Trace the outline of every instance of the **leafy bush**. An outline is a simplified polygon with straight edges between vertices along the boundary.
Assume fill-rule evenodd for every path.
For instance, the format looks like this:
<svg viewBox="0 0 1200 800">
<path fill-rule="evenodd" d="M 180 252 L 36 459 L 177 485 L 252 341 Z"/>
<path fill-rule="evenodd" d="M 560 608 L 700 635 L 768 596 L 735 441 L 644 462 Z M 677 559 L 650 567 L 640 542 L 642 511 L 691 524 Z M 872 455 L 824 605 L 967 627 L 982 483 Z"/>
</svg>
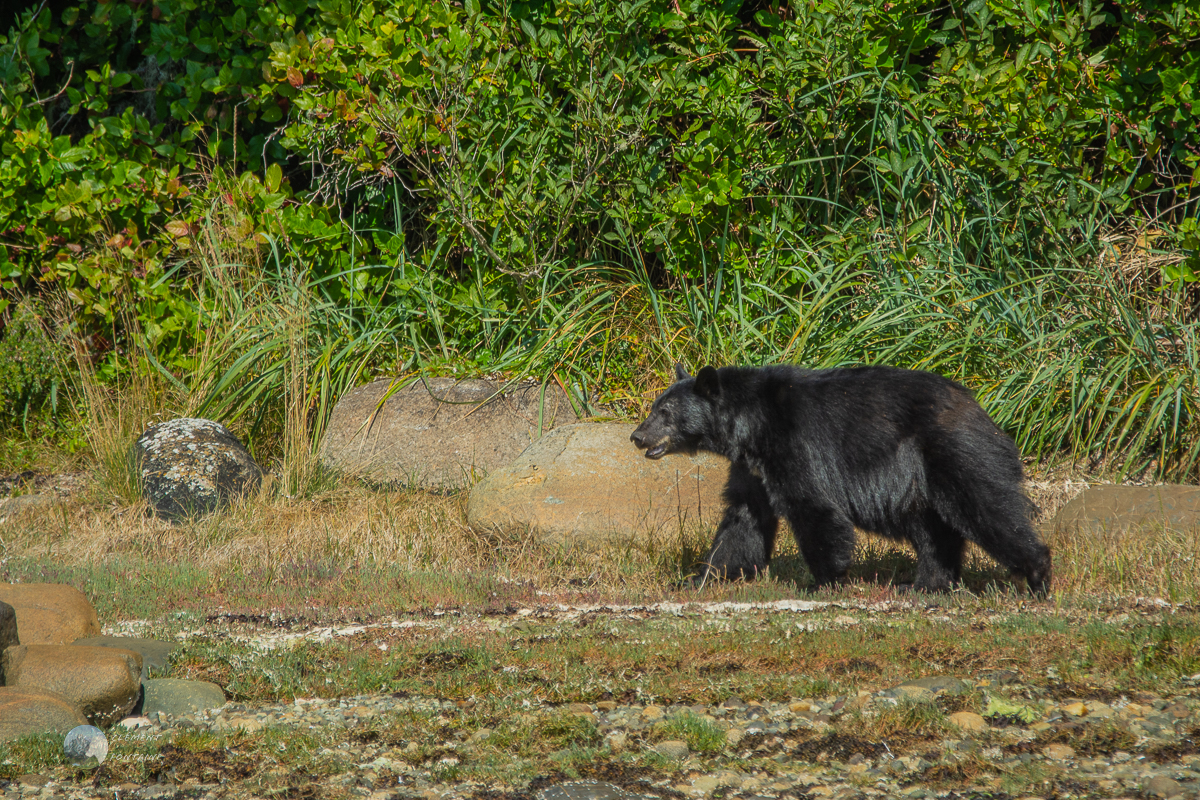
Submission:
<svg viewBox="0 0 1200 800">
<path fill-rule="evenodd" d="M 63 358 L 65 354 L 49 337 L 30 302 L 26 301 L 13 307 L 0 336 L 0 407 L 6 424 L 18 422 L 27 427 L 31 414 L 39 413 L 46 404 L 56 406 L 59 400 L 59 391 L 64 381 Z"/>
<path fill-rule="evenodd" d="M 153 367 L 215 414 L 246 418 L 267 442 L 286 417 L 319 427 L 332 396 L 375 370 L 499 371 L 560 381 L 582 398 L 638 408 L 671 362 L 792 360 L 821 366 L 878 361 L 937 369 L 967 381 L 1028 452 L 1119 459 L 1123 469 L 1190 475 L 1200 458 L 1195 377 L 1200 138 L 1194 110 L 1200 14 L 1185 3 L 1052 4 L 1047 0 L 982 0 L 934 9 L 910 0 L 828 0 L 780 8 L 689 0 L 562 0 L 544 3 L 444 4 L 287 0 L 117 4 L 86 0 L 54 17 L 33 6 L 0 45 L 0 289 L 8 299 L 60 290 L 72 302 L 80 330 L 110 329 L 113 344 L 144 349 Z"/>
</svg>

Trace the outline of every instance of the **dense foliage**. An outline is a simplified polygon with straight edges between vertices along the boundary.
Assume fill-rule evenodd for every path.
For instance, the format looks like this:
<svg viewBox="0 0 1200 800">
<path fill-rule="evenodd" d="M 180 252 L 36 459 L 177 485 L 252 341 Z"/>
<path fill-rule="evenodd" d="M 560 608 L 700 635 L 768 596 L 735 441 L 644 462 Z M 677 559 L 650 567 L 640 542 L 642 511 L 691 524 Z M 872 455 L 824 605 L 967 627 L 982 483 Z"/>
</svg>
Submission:
<svg viewBox="0 0 1200 800">
<path fill-rule="evenodd" d="M 832 364 L 880 361 L 933 368 L 967 381 L 1027 450 L 1127 455 L 1126 467 L 1190 473 L 1200 456 L 1195 300 L 1200 248 L 1200 10 L 1189 2 L 974 0 L 964 6 L 866 0 L 772 3 L 579 0 L 497 3 L 351 3 L 346 0 L 167 0 L 30 6 L 0 46 L 0 304 L 31 294 L 89 338 L 112 373 L 122 346 L 139 346 L 151 365 L 221 415 L 263 418 L 299 363 L 312 414 L 370 369 L 498 370 L 563 381 L 584 398 L 636 403 L 636 387 L 671 359 Z"/>
</svg>

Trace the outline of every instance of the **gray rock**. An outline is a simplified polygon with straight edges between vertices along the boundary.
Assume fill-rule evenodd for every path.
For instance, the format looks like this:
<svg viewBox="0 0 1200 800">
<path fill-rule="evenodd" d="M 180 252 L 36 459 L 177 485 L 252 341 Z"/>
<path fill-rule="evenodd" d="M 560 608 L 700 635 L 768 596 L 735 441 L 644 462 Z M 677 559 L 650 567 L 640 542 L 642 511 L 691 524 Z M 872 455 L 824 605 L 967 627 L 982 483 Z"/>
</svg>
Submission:
<svg viewBox="0 0 1200 800">
<path fill-rule="evenodd" d="M 177 643 L 165 642 L 149 639 L 130 637 L 99 636 L 78 639 L 72 644 L 83 646 L 107 647 L 130 650 L 139 653 L 142 658 L 142 671 L 140 679 L 143 682 L 165 671 L 168 667 L 171 654 L 181 646 Z"/>
<path fill-rule="evenodd" d="M 0 742 L 11 740 L 24 736 L 53 732 L 64 734 L 76 727 L 87 723 L 87 719 L 74 702 L 58 693 L 36 688 L 0 687 Z"/>
<path fill-rule="evenodd" d="M 175 717 L 202 710 L 222 707 L 226 702 L 223 690 L 215 684 L 208 682 L 166 678 L 146 680 L 143 684 L 143 698 L 142 713 L 148 717 L 155 713 L 165 713 Z"/>
<path fill-rule="evenodd" d="M 654 750 L 660 755 L 666 758 L 674 760 L 681 760 L 687 757 L 690 751 L 687 743 L 681 740 L 667 740 L 654 745 Z"/>
<path fill-rule="evenodd" d="M 388 378 L 354 389 L 341 398 L 332 413 L 321 444 L 321 461 L 333 469 L 379 482 L 412 485 L 442 490 L 464 487 L 516 458 L 529 444 L 554 427 L 580 419 L 565 393 L 556 385 L 513 384 L 501 385 L 487 381 L 431 378 L 404 386 Z"/>
<path fill-rule="evenodd" d="M 181 418 L 149 427 L 134 444 L 133 451 L 146 496 L 157 513 L 165 518 L 175 520 L 213 511 L 234 500 L 239 495 L 255 491 L 260 484 L 263 472 L 239 440 L 224 425 L 208 420 Z"/>
<path fill-rule="evenodd" d="M 1172 798 L 1183 793 L 1183 788 L 1179 782 L 1165 775 L 1159 775 L 1151 778 L 1147 781 L 1144 788 L 1147 794 L 1153 797 Z"/>
<path fill-rule="evenodd" d="M 1118 531 L 1132 527 L 1151 525 L 1178 530 L 1188 530 L 1200 525 L 1200 486 L 1184 485 L 1166 485 L 1149 487 L 1105 485 L 1089 487 L 1062 508 L 1051 523 L 1053 529 L 1062 531 L 1091 530 Z"/>
<path fill-rule="evenodd" d="M 956 695 L 965 693 L 971 689 L 970 684 L 958 678 L 950 676 L 931 676 L 907 681 L 893 688 L 880 692 L 880 696 L 887 697 L 915 699 L 922 699 L 944 695 Z"/>
<path fill-rule="evenodd" d="M 38 512 L 49 508 L 58 503 L 58 498 L 52 495 L 42 494 L 29 494 L 4 498 L 0 498 L 0 522 L 4 522 L 24 514 Z"/>
<path fill-rule="evenodd" d="M 467 522 L 476 529 L 520 533 L 532 529 L 545 541 L 555 544 L 632 543 L 645 545 L 654 541 L 675 540 L 682 530 L 715 528 L 724 512 L 723 490 L 728 474 L 728 460 L 712 454 L 674 455 L 651 461 L 628 440 L 634 424 L 571 424 L 555 429 L 530 446 L 511 464 L 496 470 L 470 490 Z"/>
</svg>

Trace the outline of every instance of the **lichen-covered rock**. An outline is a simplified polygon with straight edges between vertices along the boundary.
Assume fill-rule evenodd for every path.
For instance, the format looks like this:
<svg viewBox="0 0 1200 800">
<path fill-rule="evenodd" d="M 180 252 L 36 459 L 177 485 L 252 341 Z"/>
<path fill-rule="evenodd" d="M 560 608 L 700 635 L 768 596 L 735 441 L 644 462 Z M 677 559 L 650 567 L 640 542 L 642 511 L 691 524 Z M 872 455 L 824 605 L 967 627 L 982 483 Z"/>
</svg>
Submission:
<svg viewBox="0 0 1200 800">
<path fill-rule="evenodd" d="M 204 419 L 179 418 L 149 427 L 134 445 L 134 454 L 146 496 L 159 515 L 174 520 L 211 512 L 234 500 L 239 495 L 255 491 L 260 484 L 263 472 L 240 441 L 224 425 Z"/>
<path fill-rule="evenodd" d="M 321 447 L 322 461 L 333 469 L 379 482 L 413 485 L 431 489 L 454 489 L 471 484 L 517 457 L 529 444 L 554 427 L 579 420 L 565 393 L 556 385 L 516 384 L 502 385 L 483 380 L 458 380 L 450 378 L 432 378 L 404 386 L 385 378 L 352 390 L 339 400 L 326 427 Z"/>
</svg>

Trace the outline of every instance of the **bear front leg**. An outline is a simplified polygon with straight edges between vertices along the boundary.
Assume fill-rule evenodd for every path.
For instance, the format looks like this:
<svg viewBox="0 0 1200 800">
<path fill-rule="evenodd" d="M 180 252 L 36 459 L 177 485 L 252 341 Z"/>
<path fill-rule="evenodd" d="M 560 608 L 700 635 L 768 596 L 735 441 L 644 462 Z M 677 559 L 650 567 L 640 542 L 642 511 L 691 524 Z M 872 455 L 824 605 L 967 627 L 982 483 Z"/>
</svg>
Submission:
<svg viewBox="0 0 1200 800">
<path fill-rule="evenodd" d="M 853 524 L 845 514 L 836 509 L 805 501 L 789 511 L 788 518 L 798 545 L 818 588 L 833 584 L 844 578 L 852 562 L 856 537 Z"/>
<path fill-rule="evenodd" d="M 692 583 L 701 585 L 709 579 L 753 579 L 766 570 L 773 552 L 779 519 L 772 511 L 769 498 L 761 479 L 754 475 L 745 465 L 736 462 L 731 465 L 729 479 L 724 492 L 727 508 L 704 564 L 702 574 Z"/>
</svg>

